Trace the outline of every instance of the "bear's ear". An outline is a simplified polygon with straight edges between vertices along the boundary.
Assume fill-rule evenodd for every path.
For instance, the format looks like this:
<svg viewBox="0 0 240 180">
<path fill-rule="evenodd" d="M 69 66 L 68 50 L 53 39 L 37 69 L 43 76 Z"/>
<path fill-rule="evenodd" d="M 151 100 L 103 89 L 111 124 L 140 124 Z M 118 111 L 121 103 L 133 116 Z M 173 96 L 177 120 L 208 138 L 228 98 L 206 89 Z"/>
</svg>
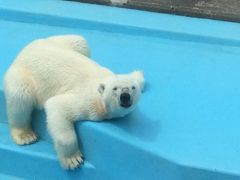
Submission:
<svg viewBox="0 0 240 180">
<path fill-rule="evenodd" d="M 103 94 L 103 93 L 105 89 L 105 85 L 104 84 L 100 84 L 98 88 L 98 92 L 101 94 Z"/>
<path fill-rule="evenodd" d="M 134 80 L 139 86 L 142 91 L 143 91 L 144 87 L 144 83 L 145 83 L 144 79 L 144 75 L 142 71 L 134 71 L 130 74 L 131 76 Z"/>
</svg>

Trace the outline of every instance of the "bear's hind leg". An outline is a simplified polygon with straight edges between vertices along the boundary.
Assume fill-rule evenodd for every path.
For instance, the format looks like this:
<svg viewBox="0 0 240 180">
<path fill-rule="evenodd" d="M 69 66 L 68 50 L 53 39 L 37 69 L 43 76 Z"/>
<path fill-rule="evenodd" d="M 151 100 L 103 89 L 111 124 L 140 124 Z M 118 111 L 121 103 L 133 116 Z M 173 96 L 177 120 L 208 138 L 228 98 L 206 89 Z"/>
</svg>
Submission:
<svg viewBox="0 0 240 180">
<path fill-rule="evenodd" d="M 50 40 L 55 43 L 64 47 L 69 48 L 79 53 L 88 57 L 90 57 L 90 49 L 87 42 L 82 36 L 76 35 L 60 35 L 58 36 L 53 36 L 48 38 L 48 40 Z"/>
<path fill-rule="evenodd" d="M 15 69 L 11 69 L 7 74 L 5 80 L 5 88 L 4 88 L 7 104 L 8 121 L 9 123 L 11 134 L 12 137 L 15 142 L 20 145 L 29 144 L 37 140 L 37 138 L 36 134 L 32 131 L 31 124 L 31 115 L 33 110 L 35 99 L 34 101 L 35 97 L 34 98 L 33 93 L 32 84 L 29 83 L 28 78 L 25 74 L 20 72 Z"/>
</svg>

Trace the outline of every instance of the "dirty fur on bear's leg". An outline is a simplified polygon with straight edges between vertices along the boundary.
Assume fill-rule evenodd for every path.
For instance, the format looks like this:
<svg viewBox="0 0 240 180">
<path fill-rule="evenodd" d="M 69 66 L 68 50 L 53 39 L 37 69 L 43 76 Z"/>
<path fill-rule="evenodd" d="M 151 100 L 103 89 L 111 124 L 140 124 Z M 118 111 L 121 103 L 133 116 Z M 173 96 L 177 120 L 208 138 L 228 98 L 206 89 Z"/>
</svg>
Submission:
<svg viewBox="0 0 240 180">
<path fill-rule="evenodd" d="M 11 135 L 16 144 L 22 145 L 29 144 L 30 144 L 36 141 L 37 139 L 37 137 L 35 133 L 30 129 L 25 130 L 21 129 L 13 128 L 11 130 Z"/>
<path fill-rule="evenodd" d="M 35 98 L 33 94 L 33 89 L 32 84 L 29 79 L 28 76 L 27 71 L 24 70 L 26 69 L 17 69 L 13 68 L 9 71 L 8 71 L 5 77 L 5 86 L 4 86 L 7 104 L 8 122 L 10 126 L 11 135 L 13 139 L 16 143 L 20 145 L 29 144 L 35 142 L 37 139 L 37 135 L 32 131 L 31 126 L 31 115 L 33 110 Z M 13 75 L 16 79 L 12 79 Z"/>
<path fill-rule="evenodd" d="M 73 122 L 73 118 L 75 118 L 70 116 L 74 114 L 73 110 L 69 104 L 74 104 L 74 98 L 76 96 L 70 95 L 60 95 L 53 97 L 48 100 L 45 105 L 45 109 L 47 116 L 47 126 L 53 140 L 55 148 L 62 166 L 66 169 L 74 169 L 79 167 L 83 162 L 82 155 L 80 152 L 78 145 L 77 137 L 74 129 Z"/>
</svg>

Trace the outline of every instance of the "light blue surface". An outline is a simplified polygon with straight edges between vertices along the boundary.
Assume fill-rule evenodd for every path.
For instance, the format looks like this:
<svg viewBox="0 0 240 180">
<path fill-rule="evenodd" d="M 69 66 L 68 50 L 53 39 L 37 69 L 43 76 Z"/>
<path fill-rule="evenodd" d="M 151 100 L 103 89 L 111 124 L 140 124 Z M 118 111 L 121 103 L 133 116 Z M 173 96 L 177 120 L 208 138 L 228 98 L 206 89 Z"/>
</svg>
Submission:
<svg viewBox="0 0 240 180">
<path fill-rule="evenodd" d="M 240 85 L 239 81 L 240 71 L 240 24 L 234 23 L 184 17 L 100 6 L 60 1 L 7 1 L 1 0 L 0 5 L 0 148 L 1 161 L 0 166 L 0 172 L 2 176 L 16 177 L 28 179 L 42 179 L 46 177 L 53 179 L 74 179 L 78 178 L 89 179 L 181 179 L 198 180 L 207 179 L 211 180 L 240 179 L 240 130 Z M 19 51 L 32 40 L 57 34 L 81 34 L 89 41 L 93 57 L 99 63 L 118 73 L 130 72 L 135 69 L 144 70 L 147 83 L 147 87 L 137 109 L 126 118 L 98 123 L 85 122 L 77 124 L 81 147 L 86 159 L 85 165 L 75 172 L 66 172 L 60 168 L 48 134 L 45 129 L 44 113 L 34 113 L 34 126 L 41 138 L 39 142 L 33 145 L 22 147 L 15 146 L 10 139 L 6 123 L 5 103 L 2 90 L 2 83 L 3 75 Z"/>
</svg>

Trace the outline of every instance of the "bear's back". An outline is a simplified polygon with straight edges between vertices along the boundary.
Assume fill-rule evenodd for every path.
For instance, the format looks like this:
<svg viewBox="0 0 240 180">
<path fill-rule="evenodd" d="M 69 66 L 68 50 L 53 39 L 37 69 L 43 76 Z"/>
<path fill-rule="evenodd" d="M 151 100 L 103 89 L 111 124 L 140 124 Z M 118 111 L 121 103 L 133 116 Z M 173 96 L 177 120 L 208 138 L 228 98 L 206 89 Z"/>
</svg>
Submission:
<svg viewBox="0 0 240 180">
<path fill-rule="evenodd" d="M 12 67 L 13 68 L 18 69 L 16 68 L 26 69 L 31 76 L 35 83 L 37 91 L 39 97 L 45 97 L 44 100 L 51 96 L 69 91 L 75 88 L 80 89 L 85 89 L 88 87 L 92 87 L 95 83 L 99 83 L 103 79 L 113 75 L 111 71 L 99 65 L 95 62 L 80 53 L 68 48 L 61 46 L 56 45 L 56 43 L 51 41 L 47 39 L 41 39 L 33 42 L 24 48 L 20 54 L 17 57 Z"/>
</svg>

